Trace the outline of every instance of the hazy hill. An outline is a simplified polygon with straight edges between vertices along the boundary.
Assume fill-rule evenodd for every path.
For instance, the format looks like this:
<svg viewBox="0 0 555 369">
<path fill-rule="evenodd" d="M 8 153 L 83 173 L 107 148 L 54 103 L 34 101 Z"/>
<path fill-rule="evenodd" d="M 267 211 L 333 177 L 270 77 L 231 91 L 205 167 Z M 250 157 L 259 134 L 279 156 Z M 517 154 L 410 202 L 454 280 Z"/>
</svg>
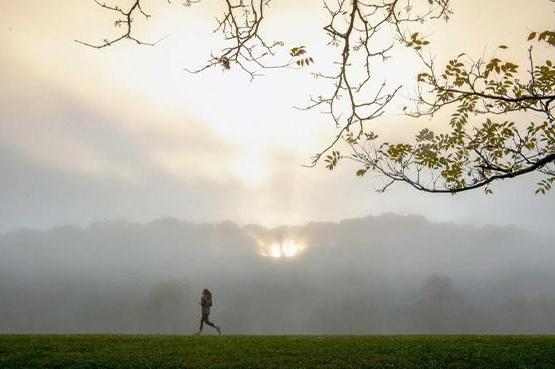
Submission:
<svg viewBox="0 0 555 369">
<path fill-rule="evenodd" d="M 233 223 L 194 224 L 171 219 L 162 219 L 146 224 L 119 222 L 96 223 L 87 228 L 64 226 L 45 231 L 23 230 L 0 235 L 0 332 L 105 332 L 190 333 L 195 330 L 200 316 L 198 303 L 201 289 L 208 286 L 214 293 L 213 319 L 224 326 L 227 333 L 555 333 L 555 251 L 553 239 L 537 237 L 513 227 L 472 227 L 463 225 L 432 223 L 419 216 L 384 215 L 343 221 L 338 223 L 312 223 L 302 226 L 268 229 L 258 225 L 239 226 Z M 304 250 L 293 258 L 275 258 L 261 254 L 271 254 L 273 246 L 288 243 L 293 246 L 305 246 Z"/>
</svg>

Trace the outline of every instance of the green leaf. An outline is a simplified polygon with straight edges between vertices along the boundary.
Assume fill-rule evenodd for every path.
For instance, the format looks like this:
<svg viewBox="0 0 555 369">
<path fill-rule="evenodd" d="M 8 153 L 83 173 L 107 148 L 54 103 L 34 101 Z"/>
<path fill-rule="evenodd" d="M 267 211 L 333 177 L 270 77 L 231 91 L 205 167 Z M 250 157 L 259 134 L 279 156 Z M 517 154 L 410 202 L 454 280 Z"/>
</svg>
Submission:
<svg viewBox="0 0 555 369">
<path fill-rule="evenodd" d="M 362 177 L 363 176 L 364 176 L 367 171 L 367 169 L 360 169 L 356 172 L 356 176 Z"/>
</svg>

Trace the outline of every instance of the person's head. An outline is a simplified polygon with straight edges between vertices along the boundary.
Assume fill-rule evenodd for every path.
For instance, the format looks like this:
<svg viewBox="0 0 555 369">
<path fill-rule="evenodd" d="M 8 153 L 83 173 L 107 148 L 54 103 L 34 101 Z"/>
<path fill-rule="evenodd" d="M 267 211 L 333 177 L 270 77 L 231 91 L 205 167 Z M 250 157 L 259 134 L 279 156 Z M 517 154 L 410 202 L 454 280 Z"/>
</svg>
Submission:
<svg viewBox="0 0 555 369">
<path fill-rule="evenodd" d="M 203 295 L 210 295 L 211 294 L 209 290 L 205 288 L 203 291 Z"/>
</svg>

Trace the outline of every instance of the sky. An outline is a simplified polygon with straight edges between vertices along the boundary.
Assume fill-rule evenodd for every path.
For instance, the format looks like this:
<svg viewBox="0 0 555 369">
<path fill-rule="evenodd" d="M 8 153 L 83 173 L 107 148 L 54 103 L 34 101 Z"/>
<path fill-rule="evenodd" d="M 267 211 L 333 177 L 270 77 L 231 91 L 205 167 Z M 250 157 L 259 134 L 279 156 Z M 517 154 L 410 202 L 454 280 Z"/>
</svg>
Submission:
<svg viewBox="0 0 555 369">
<path fill-rule="evenodd" d="M 208 1 L 189 7 L 153 0 L 146 3 L 153 18 L 136 26 L 140 35 L 149 41 L 168 36 L 155 47 L 142 47 L 127 41 L 99 51 L 74 43 L 75 39 L 93 42 L 113 34 L 113 15 L 87 0 L 1 0 L 0 7 L 0 166 L 3 179 L 0 184 L 0 233 L 24 227 L 42 229 L 65 224 L 85 225 L 100 220 L 148 221 L 169 216 L 196 222 L 234 221 L 240 224 L 255 223 L 271 226 L 389 213 L 422 215 L 434 221 L 449 221 L 467 224 L 512 224 L 535 231 L 550 229 L 555 205 L 552 194 L 541 197 L 533 194 L 538 177 L 532 175 L 493 186 L 494 194 L 486 197 L 481 190 L 456 196 L 423 194 L 399 184 L 382 195 L 375 192 L 382 179 L 372 176 L 357 178 L 354 174 L 357 168 L 346 163 L 330 174 L 322 165 L 311 169 L 301 167 L 334 136 L 335 129 L 319 111 L 303 112 L 293 107 L 305 104 L 310 93 L 319 87 L 306 70 L 272 71 L 252 82 L 241 71 L 223 71 L 218 68 L 199 74 L 189 74 L 182 68 L 201 65 L 219 44 L 213 31 L 218 2 Z M 518 59 L 526 56 L 526 38 L 531 30 L 542 30 L 552 25 L 554 5 L 546 0 L 517 1 L 471 0 L 454 2 L 454 15 L 449 23 L 438 23 L 429 34 L 434 53 L 441 61 L 463 52 L 476 55 L 490 55 L 499 44 L 509 44 L 507 55 Z M 270 39 L 283 40 L 287 46 L 305 45 L 319 66 L 337 51 L 326 46 L 322 26 L 327 22 L 320 1 L 274 0 L 264 30 Z M 407 83 L 403 93 L 407 96 L 419 66 L 413 56 L 400 49 L 390 63 L 377 68 L 387 81 Z M 373 123 L 385 137 L 403 139 L 425 124 L 438 125 L 441 121 L 417 121 L 392 113 Z"/>
</svg>

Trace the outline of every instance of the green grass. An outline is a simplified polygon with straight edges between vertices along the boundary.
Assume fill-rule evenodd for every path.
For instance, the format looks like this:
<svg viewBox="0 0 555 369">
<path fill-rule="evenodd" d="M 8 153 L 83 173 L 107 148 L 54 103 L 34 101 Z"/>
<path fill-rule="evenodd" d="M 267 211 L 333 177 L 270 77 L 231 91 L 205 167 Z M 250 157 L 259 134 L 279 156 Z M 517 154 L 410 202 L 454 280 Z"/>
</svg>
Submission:
<svg viewBox="0 0 555 369">
<path fill-rule="evenodd" d="M 217 368 L 391 368 L 497 368 L 501 369 L 520 368 L 555 368 L 555 336 L 340 336 L 216 336 L 200 337 L 178 336 L 102 336 L 98 335 L 58 336 L 0 335 L 0 368 L 154 368 L 200 368 L 204 369 Z"/>
</svg>

